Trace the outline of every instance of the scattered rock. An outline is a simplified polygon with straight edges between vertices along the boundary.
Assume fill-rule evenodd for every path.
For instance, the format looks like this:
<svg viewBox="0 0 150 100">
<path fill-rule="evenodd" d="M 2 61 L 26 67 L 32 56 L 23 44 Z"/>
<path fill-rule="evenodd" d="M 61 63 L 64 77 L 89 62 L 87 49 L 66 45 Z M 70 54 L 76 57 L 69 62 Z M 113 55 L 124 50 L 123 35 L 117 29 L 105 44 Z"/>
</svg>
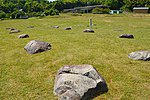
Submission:
<svg viewBox="0 0 150 100">
<path fill-rule="evenodd" d="M 24 48 L 29 54 L 33 54 L 38 53 L 49 50 L 51 49 L 51 45 L 49 43 L 36 40 L 33 40 L 29 42 Z"/>
<path fill-rule="evenodd" d="M 150 51 L 137 51 L 136 52 L 132 52 L 127 56 L 131 59 L 136 60 L 142 60 L 146 61 L 150 60 Z"/>
<path fill-rule="evenodd" d="M 22 32 L 20 30 L 14 29 L 16 30 L 12 30 L 9 32 L 10 34 L 15 33 Z"/>
<path fill-rule="evenodd" d="M 54 92 L 55 95 L 58 95 L 59 99 L 60 100 L 88 100 L 94 98 L 96 96 L 108 91 L 107 85 L 104 79 L 96 70 L 93 66 L 89 65 L 78 65 L 74 66 L 65 66 L 59 69 L 55 79 Z"/>
<path fill-rule="evenodd" d="M 10 31 L 9 34 L 21 32 L 21 31 L 14 28 L 7 28 L 5 29 Z"/>
<path fill-rule="evenodd" d="M 6 28 L 6 30 L 12 31 L 13 30 L 17 30 L 14 28 Z"/>
<path fill-rule="evenodd" d="M 71 30 L 71 27 L 67 27 L 63 30 Z"/>
<path fill-rule="evenodd" d="M 59 26 L 53 26 L 53 28 L 59 28 Z"/>
<path fill-rule="evenodd" d="M 86 29 L 82 32 L 85 32 L 94 33 L 94 30 L 90 29 Z"/>
<path fill-rule="evenodd" d="M 19 38 L 29 38 L 29 35 L 25 34 L 22 34 L 17 37 Z"/>
<path fill-rule="evenodd" d="M 133 38 L 135 37 L 131 34 L 123 34 L 118 37 L 120 38 Z"/>
</svg>

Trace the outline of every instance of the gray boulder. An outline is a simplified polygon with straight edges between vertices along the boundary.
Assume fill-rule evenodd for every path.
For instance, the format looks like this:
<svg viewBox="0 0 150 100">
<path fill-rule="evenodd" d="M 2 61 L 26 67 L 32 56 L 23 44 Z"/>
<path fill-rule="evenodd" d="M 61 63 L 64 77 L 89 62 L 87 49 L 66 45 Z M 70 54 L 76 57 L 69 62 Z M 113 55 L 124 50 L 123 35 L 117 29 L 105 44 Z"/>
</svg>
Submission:
<svg viewBox="0 0 150 100">
<path fill-rule="evenodd" d="M 29 42 L 24 48 L 29 54 L 33 54 L 38 53 L 49 50 L 51 49 L 51 45 L 49 43 L 36 40 L 33 40 Z"/>
<path fill-rule="evenodd" d="M 100 94 L 108 91 L 107 85 L 104 79 L 96 70 L 93 66 L 89 65 L 78 65 L 74 66 L 65 66 L 59 69 L 57 76 L 56 74 L 54 89 L 54 94 L 58 96 L 60 100 L 87 100 L 91 99 Z"/>
<path fill-rule="evenodd" d="M 86 29 L 82 31 L 85 32 L 94 33 L 94 30 L 90 29 Z"/>
<path fill-rule="evenodd" d="M 136 60 L 142 60 L 146 61 L 150 60 L 150 51 L 137 51 L 136 52 L 132 52 L 127 56 L 131 59 Z"/>
<path fill-rule="evenodd" d="M 135 37 L 131 34 L 123 34 L 118 37 L 120 38 L 133 38 Z"/>
<path fill-rule="evenodd" d="M 27 34 L 22 34 L 17 37 L 19 38 L 29 38 L 29 35 Z"/>
</svg>

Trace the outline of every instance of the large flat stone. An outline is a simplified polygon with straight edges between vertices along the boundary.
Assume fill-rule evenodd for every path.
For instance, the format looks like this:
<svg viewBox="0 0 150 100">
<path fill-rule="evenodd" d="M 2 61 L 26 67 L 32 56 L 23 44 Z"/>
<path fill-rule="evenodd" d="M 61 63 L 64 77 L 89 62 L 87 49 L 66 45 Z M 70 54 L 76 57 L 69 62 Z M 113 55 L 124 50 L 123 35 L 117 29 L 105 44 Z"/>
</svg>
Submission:
<svg viewBox="0 0 150 100">
<path fill-rule="evenodd" d="M 95 96 L 108 91 L 107 85 L 104 79 L 96 70 L 93 66 L 89 65 L 77 65 L 73 66 L 65 66 L 59 69 L 58 74 L 56 76 L 54 88 L 54 92 L 56 96 L 57 94 L 59 98 L 61 100 L 89 100 L 90 98 L 94 98 L 94 96 Z"/>
</svg>

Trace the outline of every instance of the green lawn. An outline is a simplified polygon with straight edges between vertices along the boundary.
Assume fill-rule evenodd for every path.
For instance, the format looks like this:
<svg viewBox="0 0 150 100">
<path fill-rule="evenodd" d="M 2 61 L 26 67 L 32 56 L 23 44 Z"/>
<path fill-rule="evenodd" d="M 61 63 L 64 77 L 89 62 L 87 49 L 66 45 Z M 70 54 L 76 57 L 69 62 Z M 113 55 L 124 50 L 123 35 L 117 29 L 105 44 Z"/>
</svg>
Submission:
<svg viewBox="0 0 150 100">
<path fill-rule="evenodd" d="M 11 20 L 6 20 L 0 21 L 0 72 L 1 70 L 0 79 L 0 100 L 57 100 L 57 96 L 54 96 L 53 91 L 54 82 L 56 73 L 59 68 L 65 65 L 69 65 L 90 64 L 94 66 L 102 75 L 105 79 L 107 83 L 109 90 L 108 92 L 97 97 L 93 100 L 150 100 L 150 61 L 135 61 L 128 58 L 128 54 L 131 52 L 141 50 L 150 50 L 150 15 L 131 14 L 125 15 L 124 14 L 118 15 L 103 15 L 85 14 L 81 16 L 73 16 L 70 14 L 62 14 L 59 16 L 40 18 L 21 19 Z M 52 45 L 52 49 L 48 51 L 37 54 L 32 55 L 27 53 L 24 49 L 24 46 L 31 40 L 39 40 L 47 42 Z M 96 33 L 83 33 L 84 29 L 88 28 L 89 18 L 93 18 L 93 29 Z M 133 39 L 124 39 L 118 38 L 119 35 L 124 33 L 128 34 L 132 34 L 136 37 Z M 22 31 L 22 32 L 14 34 L 9 34 L 9 31 L 5 29 L 9 27 L 16 28 Z M 17 36 L 21 34 L 28 34 L 31 38 L 23 39 L 18 39 Z M 64 27 L 72 27 L 72 30 L 64 30 Z M 51 27 L 57 25 L 61 28 L 56 29 Z M 34 26 L 34 28 L 26 28 L 29 26 Z"/>
</svg>

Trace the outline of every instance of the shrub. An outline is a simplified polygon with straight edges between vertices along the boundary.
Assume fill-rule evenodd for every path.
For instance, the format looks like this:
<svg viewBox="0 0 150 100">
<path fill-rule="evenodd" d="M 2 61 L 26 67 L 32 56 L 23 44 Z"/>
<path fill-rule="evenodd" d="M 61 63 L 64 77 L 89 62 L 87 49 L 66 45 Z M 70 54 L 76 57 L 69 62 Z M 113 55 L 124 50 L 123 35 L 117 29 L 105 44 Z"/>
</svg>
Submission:
<svg viewBox="0 0 150 100">
<path fill-rule="evenodd" d="M 6 18 L 10 18 L 11 17 L 9 13 L 7 13 L 6 16 Z"/>
<path fill-rule="evenodd" d="M 98 14 L 102 13 L 102 9 L 100 8 L 95 8 L 91 11 L 93 12 L 91 13 Z"/>
<path fill-rule="evenodd" d="M 50 15 L 51 16 L 55 15 L 59 15 L 59 11 L 55 9 L 49 9 L 51 10 L 47 10 L 43 13 L 47 16 Z"/>
<path fill-rule="evenodd" d="M 110 10 L 109 8 L 99 8 L 97 7 L 93 9 L 92 12 L 92 13 L 97 14 L 107 14 L 111 11 Z"/>
<path fill-rule="evenodd" d="M 47 17 L 50 13 L 50 11 L 49 10 L 45 10 L 44 13 Z"/>
<path fill-rule="evenodd" d="M 55 9 L 50 9 L 50 14 L 51 16 L 55 15 L 59 15 L 59 11 Z"/>
<path fill-rule="evenodd" d="M 0 11 L 0 19 L 3 18 L 7 17 L 6 16 L 6 13 L 2 11 Z"/>
<path fill-rule="evenodd" d="M 20 17 L 25 15 L 24 11 L 15 10 L 15 11 L 10 14 L 10 15 L 12 19 L 16 19 L 20 18 Z"/>
<path fill-rule="evenodd" d="M 109 8 L 105 8 L 104 10 L 103 8 L 103 13 L 106 14 L 107 14 L 111 11 L 110 10 Z"/>
<path fill-rule="evenodd" d="M 83 16 L 81 14 L 75 13 L 70 14 L 73 16 Z"/>
</svg>

